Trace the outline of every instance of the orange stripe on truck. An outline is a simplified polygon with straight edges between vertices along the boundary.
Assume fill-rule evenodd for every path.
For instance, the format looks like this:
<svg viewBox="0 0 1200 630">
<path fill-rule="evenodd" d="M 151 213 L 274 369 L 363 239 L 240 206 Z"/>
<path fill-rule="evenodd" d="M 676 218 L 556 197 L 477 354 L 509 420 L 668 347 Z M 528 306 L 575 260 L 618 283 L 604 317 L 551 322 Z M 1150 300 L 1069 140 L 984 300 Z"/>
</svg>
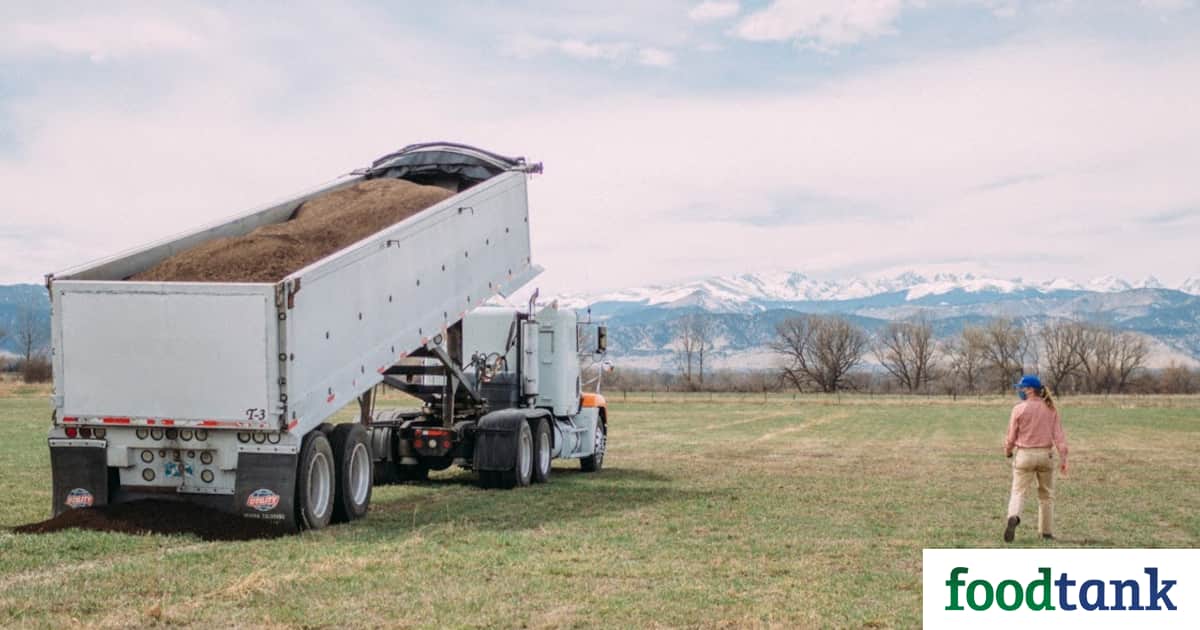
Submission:
<svg viewBox="0 0 1200 630">
<path fill-rule="evenodd" d="M 581 406 L 585 408 L 606 408 L 606 399 L 601 394 L 595 393 L 583 393 L 581 399 Z"/>
</svg>

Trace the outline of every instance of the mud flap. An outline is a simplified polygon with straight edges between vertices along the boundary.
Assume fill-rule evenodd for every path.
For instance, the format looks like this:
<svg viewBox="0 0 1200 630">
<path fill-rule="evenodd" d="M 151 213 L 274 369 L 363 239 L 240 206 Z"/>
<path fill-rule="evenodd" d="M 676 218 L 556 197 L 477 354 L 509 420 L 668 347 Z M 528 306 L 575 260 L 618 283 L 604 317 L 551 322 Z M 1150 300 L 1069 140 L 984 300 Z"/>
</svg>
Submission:
<svg viewBox="0 0 1200 630">
<path fill-rule="evenodd" d="M 507 471 L 515 468 L 517 456 L 517 442 L 516 435 L 522 423 L 527 422 L 525 410 L 510 409 L 491 412 L 483 416 L 477 424 L 474 446 L 473 469 L 480 471 Z"/>
<path fill-rule="evenodd" d="M 238 454 L 237 478 L 232 511 L 246 518 L 277 525 L 289 531 L 298 531 L 295 507 L 295 491 L 298 454 L 256 453 L 242 453 Z"/>
<path fill-rule="evenodd" d="M 51 440 L 50 447 L 52 474 L 52 513 L 56 516 L 68 510 L 107 505 L 109 493 L 105 442 L 100 440 Z"/>
</svg>

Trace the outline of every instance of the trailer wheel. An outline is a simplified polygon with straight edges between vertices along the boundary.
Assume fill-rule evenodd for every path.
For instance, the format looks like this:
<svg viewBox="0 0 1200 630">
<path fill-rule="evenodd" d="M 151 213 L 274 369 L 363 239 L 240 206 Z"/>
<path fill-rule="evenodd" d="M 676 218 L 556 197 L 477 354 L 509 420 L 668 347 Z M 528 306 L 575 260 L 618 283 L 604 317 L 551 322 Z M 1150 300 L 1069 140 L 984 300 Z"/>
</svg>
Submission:
<svg viewBox="0 0 1200 630">
<path fill-rule="evenodd" d="M 498 487 L 506 488 L 521 487 L 527 486 L 531 484 L 534 465 L 534 458 L 533 435 L 528 422 L 521 422 L 516 435 L 517 442 L 516 447 L 516 456 L 513 469 L 505 471 L 500 471 L 498 475 Z"/>
<path fill-rule="evenodd" d="M 329 524 L 333 512 L 335 472 L 333 453 L 328 440 L 323 432 L 314 429 L 305 437 L 300 453 L 296 483 L 296 501 L 297 521 L 303 529 L 320 529 Z"/>
<path fill-rule="evenodd" d="M 532 481 L 538 483 L 544 483 L 549 481 L 551 472 L 551 453 L 552 447 L 550 429 L 546 417 L 534 419 L 534 426 L 533 435 L 534 439 Z"/>
<path fill-rule="evenodd" d="M 333 430 L 330 440 L 337 474 L 336 478 L 333 517 L 334 522 L 347 522 L 361 518 L 367 514 L 372 492 L 372 455 L 366 431 L 359 423 L 338 424 Z"/>
<path fill-rule="evenodd" d="M 607 433 L 606 424 L 601 416 L 598 420 L 598 424 L 594 434 L 594 448 L 593 455 L 585 457 L 580 459 L 582 472 L 597 472 L 602 469 L 607 443 Z"/>
</svg>

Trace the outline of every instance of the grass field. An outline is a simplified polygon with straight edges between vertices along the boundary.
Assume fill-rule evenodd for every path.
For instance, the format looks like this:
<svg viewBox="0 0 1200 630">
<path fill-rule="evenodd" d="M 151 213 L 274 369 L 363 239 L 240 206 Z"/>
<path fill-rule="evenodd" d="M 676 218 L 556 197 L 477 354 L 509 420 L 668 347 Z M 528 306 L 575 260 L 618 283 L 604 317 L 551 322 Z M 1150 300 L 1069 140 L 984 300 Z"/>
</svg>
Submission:
<svg viewBox="0 0 1200 630">
<path fill-rule="evenodd" d="M 920 624 L 922 547 L 1000 547 L 1010 471 L 999 447 L 1012 400 L 754 398 L 722 397 L 669 400 L 617 395 L 610 405 L 610 452 L 600 475 L 579 474 L 575 461 L 557 464 L 551 484 L 511 492 L 477 490 L 464 473 L 446 471 L 435 483 L 377 488 L 368 519 L 310 534 L 267 541 L 206 543 L 194 538 L 74 532 L 32 537 L 0 531 L 0 626 L 141 626 L 148 625 L 345 627 L 914 627 Z M 1200 398 L 1064 400 L 1064 419 L 1072 447 L 1073 470 L 1059 485 L 1057 547 L 1200 547 Z M 48 517 L 50 483 L 44 435 L 48 415 L 44 392 L 10 388 L 0 402 L 0 528 Z M 1023 525 L 1015 544 L 1039 547 L 1045 544 Z"/>
</svg>

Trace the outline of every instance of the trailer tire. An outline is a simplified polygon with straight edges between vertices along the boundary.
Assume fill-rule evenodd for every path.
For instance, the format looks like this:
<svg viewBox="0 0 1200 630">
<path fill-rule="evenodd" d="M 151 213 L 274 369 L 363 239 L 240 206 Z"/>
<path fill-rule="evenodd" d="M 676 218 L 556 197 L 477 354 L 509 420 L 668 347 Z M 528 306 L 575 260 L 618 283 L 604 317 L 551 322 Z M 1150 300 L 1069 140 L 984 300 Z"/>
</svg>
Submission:
<svg viewBox="0 0 1200 630">
<path fill-rule="evenodd" d="M 536 483 L 544 483 L 549 481 L 551 473 L 552 448 L 550 427 L 545 416 L 531 420 L 533 427 L 533 450 L 532 481 Z"/>
<path fill-rule="evenodd" d="M 594 448 L 593 455 L 581 458 L 580 461 L 582 471 L 587 472 L 599 472 L 602 468 L 607 445 L 607 432 L 606 423 L 603 416 L 599 416 L 598 421 L 597 429 L 594 433 Z"/>
<path fill-rule="evenodd" d="M 330 439 L 336 470 L 336 478 L 333 517 L 333 522 L 342 523 L 356 520 L 365 516 L 368 510 L 372 493 L 373 470 L 371 449 L 367 433 L 362 425 L 356 423 L 338 424 L 333 430 Z"/>
<path fill-rule="evenodd" d="M 328 440 L 322 431 L 314 430 L 305 436 L 300 453 L 297 472 L 295 505 L 297 522 L 301 529 L 319 530 L 329 524 L 333 513 L 335 478 L 336 478 L 333 453 Z"/>
<path fill-rule="evenodd" d="M 521 422 L 515 435 L 516 443 L 516 455 L 513 468 L 505 471 L 500 471 L 498 475 L 498 487 L 509 489 L 516 487 L 524 487 L 531 484 L 534 465 L 533 433 L 528 422 Z"/>
</svg>

